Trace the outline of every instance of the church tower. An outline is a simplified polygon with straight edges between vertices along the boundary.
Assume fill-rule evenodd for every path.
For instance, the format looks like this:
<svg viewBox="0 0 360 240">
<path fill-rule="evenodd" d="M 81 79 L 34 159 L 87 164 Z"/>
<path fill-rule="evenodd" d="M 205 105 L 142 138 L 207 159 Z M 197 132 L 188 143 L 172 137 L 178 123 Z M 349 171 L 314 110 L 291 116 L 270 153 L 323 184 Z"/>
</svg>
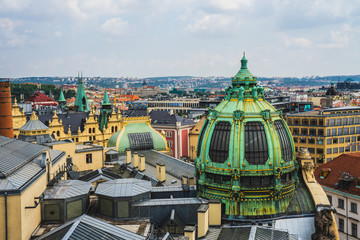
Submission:
<svg viewBox="0 0 360 240">
<path fill-rule="evenodd" d="M 99 123 L 99 128 L 102 132 L 104 127 L 107 128 L 108 121 L 110 116 L 112 112 L 112 105 L 110 102 L 108 94 L 106 88 L 105 91 L 103 100 L 102 105 L 100 112 L 100 115 L 98 119 Z"/>
<path fill-rule="evenodd" d="M 81 78 L 79 75 L 78 78 L 78 86 L 77 93 L 74 105 L 78 107 L 78 111 L 83 112 L 88 112 L 90 109 L 88 103 L 88 102 L 84 88 L 83 83 L 83 78 L 81 73 Z"/>
</svg>

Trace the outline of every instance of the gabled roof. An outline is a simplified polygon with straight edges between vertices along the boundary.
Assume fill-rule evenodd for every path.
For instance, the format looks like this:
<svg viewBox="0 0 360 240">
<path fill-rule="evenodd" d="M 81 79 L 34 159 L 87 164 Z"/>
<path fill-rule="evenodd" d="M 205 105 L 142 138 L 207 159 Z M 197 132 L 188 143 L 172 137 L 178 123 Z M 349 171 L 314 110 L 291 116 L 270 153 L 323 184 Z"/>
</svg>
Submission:
<svg viewBox="0 0 360 240">
<path fill-rule="evenodd" d="M 75 240 L 79 239 L 96 240 L 102 239 L 117 240 L 145 240 L 146 237 L 132 232 L 119 227 L 117 227 L 106 222 L 100 220 L 96 218 L 91 217 L 87 215 L 83 215 L 41 236 L 36 240 L 45 240 L 62 239 Z"/>
<path fill-rule="evenodd" d="M 359 195 L 360 197 L 360 188 L 356 187 L 355 179 L 360 177 L 360 153 L 350 153 L 348 154 L 343 154 L 335 158 L 331 161 L 324 164 L 315 170 L 314 174 L 318 183 L 324 186 L 352 194 Z M 340 180 L 344 175 L 346 173 L 353 177 L 353 180 L 348 182 L 346 189 L 341 187 L 342 185 Z M 321 179 L 321 170 L 323 169 L 325 170 L 329 168 L 331 169 L 325 177 Z"/>
<path fill-rule="evenodd" d="M 82 132 L 84 129 L 84 123 L 85 123 L 87 118 L 88 118 L 89 113 L 85 112 L 68 112 L 61 114 L 57 114 L 58 118 L 60 119 L 64 129 L 64 133 L 68 133 L 69 127 L 70 124 L 70 131 L 73 133 L 77 133 L 79 126 Z M 38 117 L 41 122 L 48 126 L 50 122 L 51 122 L 53 118 L 53 114 L 49 114 L 47 115 L 39 115 Z"/>
</svg>

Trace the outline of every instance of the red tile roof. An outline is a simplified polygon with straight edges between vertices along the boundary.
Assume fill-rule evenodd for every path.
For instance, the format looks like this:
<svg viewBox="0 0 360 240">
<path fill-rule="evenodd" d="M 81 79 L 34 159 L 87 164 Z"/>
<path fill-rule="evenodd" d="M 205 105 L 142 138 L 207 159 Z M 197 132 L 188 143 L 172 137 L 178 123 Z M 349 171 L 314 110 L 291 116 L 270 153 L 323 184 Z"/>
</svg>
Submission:
<svg viewBox="0 0 360 240">
<path fill-rule="evenodd" d="M 24 102 L 28 103 L 32 103 L 32 105 L 44 105 L 57 106 L 58 104 L 58 103 L 46 95 L 41 91 L 38 91 L 35 93 Z"/>
<path fill-rule="evenodd" d="M 356 187 L 355 179 L 359 177 L 360 177 L 360 153 L 350 153 L 348 154 L 343 154 L 335 158 L 331 161 L 325 164 L 316 169 L 314 173 L 316 179 L 321 185 L 341 191 L 360 196 L 360 188 Z M 354 179 L 351 183 L 348 189 L 336 188 L 335 184 L 339 182 L 341 177 L 344 178 L 344 173 L 347 173 L 353 177 Z M 330 168 L 332 170 L 328 174 L 324 179 L 320 178 L 321 170 L 325 171 Z"/>
</svg>

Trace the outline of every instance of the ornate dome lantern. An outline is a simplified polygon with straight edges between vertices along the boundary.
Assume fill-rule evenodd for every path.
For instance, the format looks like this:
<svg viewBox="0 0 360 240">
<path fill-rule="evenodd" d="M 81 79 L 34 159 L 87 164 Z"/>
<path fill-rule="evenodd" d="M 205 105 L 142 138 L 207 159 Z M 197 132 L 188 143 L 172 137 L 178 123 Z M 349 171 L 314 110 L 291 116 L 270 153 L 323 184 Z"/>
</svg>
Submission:
<svg viewBox="0 0 360 240">
<path fill-rule="evenodd" d="M 298 183 L 293 140 L 287 125 L 282 116 L 282 112 L 277 110 L 264 99 L 263 88 L 257 85 L 257 78 L 253 76 L 247 67 L 247 60 L 244 53 L 239 71 L 232 79 L 232 86 L 227 88 L 225 98 L 218 106 L 211 110 L 200 134 L 197 155 L 195 162 L 198 182 L 198 195 L 208 199 L 220 199 L 223 205 L 225 217 L 229 219 L 237 219 L 245 217 L 263 217 L 267 215 L 275 215 L 284 213 L 288 206 Z"/>
</svg>

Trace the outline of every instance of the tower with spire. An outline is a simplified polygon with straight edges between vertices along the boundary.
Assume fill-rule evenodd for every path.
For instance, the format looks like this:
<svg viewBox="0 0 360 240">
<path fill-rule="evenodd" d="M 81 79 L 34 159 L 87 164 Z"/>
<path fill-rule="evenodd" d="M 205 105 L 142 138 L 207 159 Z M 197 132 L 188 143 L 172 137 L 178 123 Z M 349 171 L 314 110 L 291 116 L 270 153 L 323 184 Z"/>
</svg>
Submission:
<svg viewBox="0 0 360 240">
<path fill-rule="evenodd" d="M 58 100 L 59 106 L 61 108 L 65 107 L 66 103 L 66 99 L 65 99 L 62 87 L 61 86 L 60 96 Z"/>
<path fill-rule="evenodd" d="M 74 105 L 78 107 L 78 111 L 83 112 L 88 112 L 90 109 L 88 103 L 88 102 L 83 84 L 83 80 L 82 73 L 81 74 L 81 78 L 78 73 L 78 86 L 77 93 Z"/>
<path fill-rule="evenodd" d="M 106 88 L 105 91 L 104 96 L 100 112 L 100 115 L 98 119 L 99 124 L 99 128 L 102 132 L 104 127 L 107 128 L 108 124 L 108 121 L 110 116 L 112 112 L 112 105 L 110 102 L 108 94 Z"/>
</svg>

